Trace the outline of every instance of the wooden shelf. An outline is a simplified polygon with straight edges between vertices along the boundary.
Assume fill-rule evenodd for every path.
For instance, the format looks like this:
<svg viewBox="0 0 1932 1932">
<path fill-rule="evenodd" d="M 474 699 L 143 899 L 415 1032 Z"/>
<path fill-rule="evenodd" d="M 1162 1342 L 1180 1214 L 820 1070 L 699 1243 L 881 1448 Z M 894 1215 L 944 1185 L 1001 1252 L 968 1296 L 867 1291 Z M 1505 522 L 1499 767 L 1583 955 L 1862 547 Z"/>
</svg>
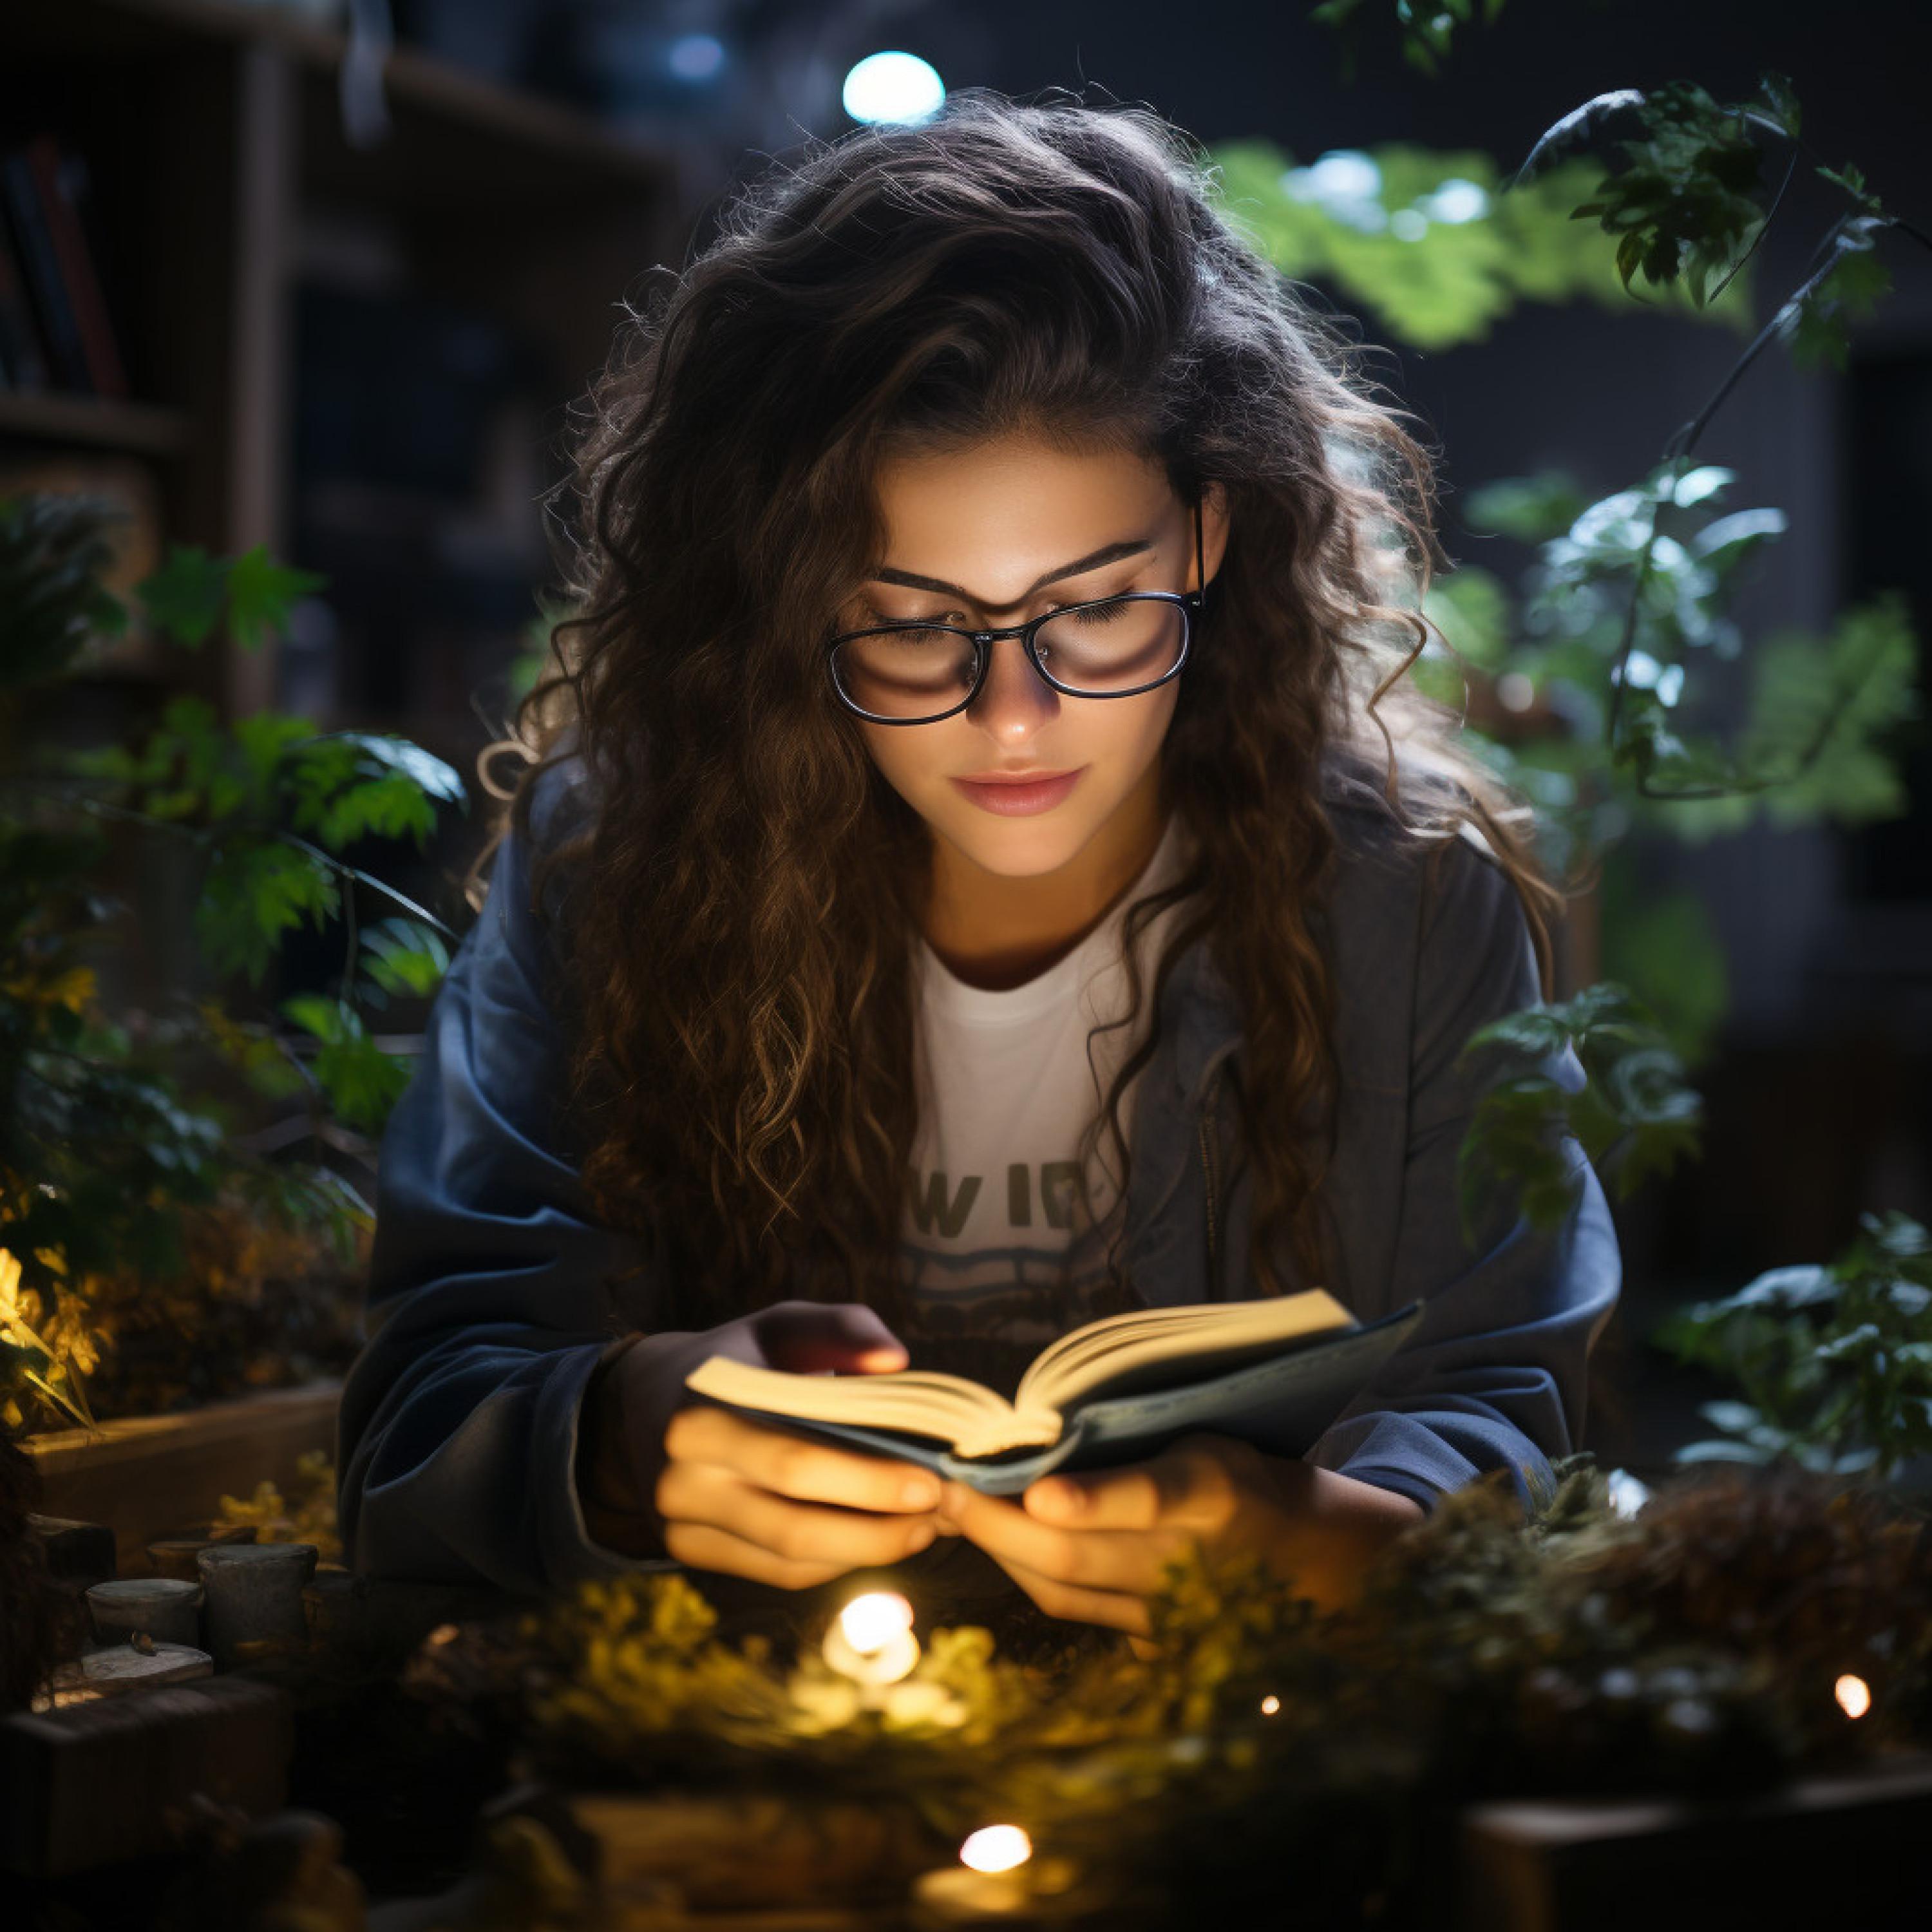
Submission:
<svg viewBox="0 0 1932 1932">
<path fill-rule="evenodd" d="M 387 55 L 382 69 L 383 93 L 392 109 L 410 109 L 528 152 L 545 154 L 583 174 L 602 173 L 611 182 L 649 188 L 663 185 L 675 170 L 669 148 L 634 138 L 566 104 L 508 88 L 406 45 L 398 44 Z M 277 50 L 308 69 L 334 76 L 350 46 L 345 33 L 315 25 L 280 7 L 238 0 L 68 0 L 59 9 L 32 9 L 35 17 L 8 22 L 5 38 L 18 48 L 92 57 L 148 53 L 198 41 Z"/>
<path fill-rule="evenodd" d="M 111 400 L 57 392 L 22 392 L 0 390 L 0 437 L 24 437 L 64 444 L 80 444 L 140 454 L 166 456 L 184 449 L 193 436 L 192 422 L 184 412 L 147 404 Z"/>
<path fill-rule="evenodd" d="M 686 236 L 676 152 L 566 103 L 504 86 L 405 44 L 387 51 L 380 74 L 387 129 L 365 145 L 349 138 L 339 92 L 350 36 L 275 5 L 237 0 L 64 0 L 58 7 L 8 6 L 0 0 L 0 94 L 25 125 L 41 113 L 88 160 L 119 292 L 116 323 L 143 403 L 119 404 L 74 394 L 0 393 L 0 448 L 116 451 L 155 464 L 162 537 L 232 556 L 262 544 L 278 560 L 316 567 L 293 550 L 298 478 L 291 459 L 302 286 L 327 275 L 305 238 L 344 238 L 397 264 L 394 298 L 468 310 L 527 348 L 525 398 L 545 437 L 609 352 L 622 296 L 640 270 L 680 256 Z M 277 648 L 242 653 L 223 646 L 198 658 L 186 681 L 232 718 L 269 706 L 277 688 Z M 344 720 L 373 730 L 401 728 L 387 715 Z M 366 638 L 345 606 L 344 639 Z"/>
</svg>

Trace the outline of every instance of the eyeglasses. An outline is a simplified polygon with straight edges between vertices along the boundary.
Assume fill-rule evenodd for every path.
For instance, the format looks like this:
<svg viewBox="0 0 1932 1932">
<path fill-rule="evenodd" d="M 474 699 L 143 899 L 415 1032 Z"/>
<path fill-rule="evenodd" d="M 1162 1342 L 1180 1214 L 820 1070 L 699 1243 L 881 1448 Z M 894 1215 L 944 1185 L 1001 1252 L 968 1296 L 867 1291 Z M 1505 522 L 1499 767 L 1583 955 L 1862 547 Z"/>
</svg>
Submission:
<svg viewBox="0 0 1932 1932">
<path fill-rule="evenodd" d="M 983 632 L 908 621 L 841 634 L 826 646 L 832 682 L 841 703 L 860 718 L 877 724 L 910 724 L 938 722 L 969 706 L 984 683 L 994 640 L 1018 637 L 1040 675 L 1053 689 L 1082 699 L 1124 698 L 1155 688 L 1177 676 L 1186 664 L 1205 596 L 1202 510 L 1198 500 L 1194 507 L 1198 580 L 1204 587 L 1191 592 L 1137 592 L 1058 608 L 1020 626 Z"/>
</svg>

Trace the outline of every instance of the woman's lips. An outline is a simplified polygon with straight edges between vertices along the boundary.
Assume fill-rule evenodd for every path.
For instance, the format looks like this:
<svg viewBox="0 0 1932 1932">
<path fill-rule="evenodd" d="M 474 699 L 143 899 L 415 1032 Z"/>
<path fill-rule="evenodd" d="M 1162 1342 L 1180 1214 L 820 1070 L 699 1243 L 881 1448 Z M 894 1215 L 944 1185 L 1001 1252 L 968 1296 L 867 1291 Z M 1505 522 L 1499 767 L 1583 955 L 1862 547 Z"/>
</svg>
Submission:
<svg viewBox="0 0 1932 1932">
<path fill-rule="evenodd" d="M 950 781 L 970 802 L 994 814 L 1016 816 L 1034 815 L 1056 807 L 1070 792 L 1088 767 L 1082 766 L 1059 777 L 1030 782 L 998 783 L 979 782 L 956 777 Z"/>
</svg>

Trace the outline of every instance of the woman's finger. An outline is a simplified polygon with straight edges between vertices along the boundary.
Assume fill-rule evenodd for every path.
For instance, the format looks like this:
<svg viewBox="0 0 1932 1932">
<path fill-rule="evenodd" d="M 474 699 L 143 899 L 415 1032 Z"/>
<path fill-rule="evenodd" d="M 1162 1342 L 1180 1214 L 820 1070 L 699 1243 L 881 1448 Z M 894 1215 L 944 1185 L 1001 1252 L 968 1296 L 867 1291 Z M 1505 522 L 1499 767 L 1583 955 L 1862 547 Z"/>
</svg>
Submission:
<svg viewBox="0 0 1932 1932">
<path fill-rule="evenodd" d="M 665 1546 L 668 1553 L 677 1561 L 694 1568 L 731 1574 L 793 1590 L 814 1587 L 844 1574 L 846 1567 L 834 1563 L 804 1562 L 780 1556 L 716 1526 L 677 1522 L 668 1526 Z"/>
<path fill-rule="evenodd" d="M 1084 1588 L 1148 1594 L 1160 1586 L 1166 1564 L 1185 1557 L 1192 1540 L 1186 1532 L 1064 1529 L 1037 1522 L 1019 1505 L 1006 1499 L 982 1495 L 963 1484 L 948 1484 L 943 1508 L 962 1532 L 1004 1564 L 1010 1561 L 1061 1583 Z"/>
<path fill-rule="evenodd" d="M 758 1488 L 728 1468 L 717 1465 L 673 1462 L 659 1479 L 653 1502 L 665 1522 L 708 1524 L 725 1530 L 778 1556 L 797 1562 L 838 1562 L 844 1568 L 891 1564 L 923 1550 L 934 1540 L 938 1528 L 932 1516 L 883 1514 L 791 1501 Z"/>
<path fill-rule="evenodd" d="M 790 1498 L 886 1513 L 929 1512 L 939 1502 L 938 1478 L 912 1463 L 843 1450 L 790 1431 L 752 1422 L 715 1403 L 698 1402 L 675 1413 L 664 1438 L 667 1454 L 672 1461 L 708 1462 L 733 1470 L 760 1488 Z"/>
<path fill-rule="evenodd" d="M 1064 1582 L 1004 1557 L 995 1559 L 1042 1612 L 1052 1617 L 1116 1628 L 1144 1638 L 1150 1635 L 1151 1624 L 1144 1601 L 1139 1596 L 1124 1592 L 1090 1588 Z"/>
<path fill-rule="evenodd" d="M 1030 1515 L 1046 1523 L 1090 1529 L 1149 1530 L 1161 1521 L 1170 1501 L 1158 1470 L 1151 1465 L 1144 1464 L 1090 1474 L 1048 1476 L 1032 1484 L 1023 1493 L 1021 1503 Z"/>
</svg>

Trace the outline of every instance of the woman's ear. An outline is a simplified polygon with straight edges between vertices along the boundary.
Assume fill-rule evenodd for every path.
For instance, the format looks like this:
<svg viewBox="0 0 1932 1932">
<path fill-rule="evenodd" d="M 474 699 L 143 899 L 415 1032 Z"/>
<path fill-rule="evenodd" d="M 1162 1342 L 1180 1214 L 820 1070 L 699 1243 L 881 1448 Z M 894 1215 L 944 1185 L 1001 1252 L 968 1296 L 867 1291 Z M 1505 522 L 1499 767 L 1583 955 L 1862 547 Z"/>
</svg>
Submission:
<svg viewBox="0 0 1932 1932">
<path fill-rule="evenodd" d="M 1225 485 L 1217 482 L 1207 484 L 1203 488 L 1202 505 L 1202 567 L 1206 580 L 1212 580 L 1218 574 L 1226 550 L 1230 520 L 1228 495 Z"/>
</svg>

